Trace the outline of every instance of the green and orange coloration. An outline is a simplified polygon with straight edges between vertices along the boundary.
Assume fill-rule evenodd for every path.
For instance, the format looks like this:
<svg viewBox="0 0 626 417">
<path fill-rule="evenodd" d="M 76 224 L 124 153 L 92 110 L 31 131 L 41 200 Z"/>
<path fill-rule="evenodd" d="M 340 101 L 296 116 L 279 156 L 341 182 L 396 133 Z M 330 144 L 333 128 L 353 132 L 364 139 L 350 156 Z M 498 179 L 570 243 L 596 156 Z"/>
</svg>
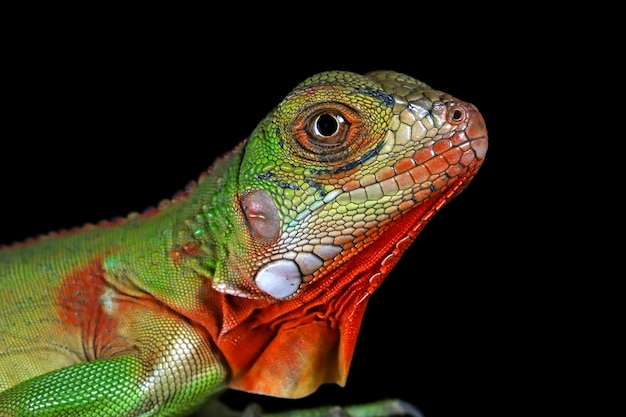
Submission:
<svg viewBox="0 0 626 417">
<path fill-rule="evenodd" d="M 123 220 L 45 236 L 0 249 L 0 415 L 174 416 L 188 414 L 229 388 L 289 398 L 307 396 L 324 383 L 345 384 L 364 310 L 369 298 L 431 217 L 473 179 L 488 149 L 485 123 L 475 107 L 403 74 L 383 70 L 364 75 L 335 71 L 315 75 L 299 85 L 260 123 L 249 138 L 221 158 L 186 191 L 149 212 L 130 215 Z"/>
</svg>

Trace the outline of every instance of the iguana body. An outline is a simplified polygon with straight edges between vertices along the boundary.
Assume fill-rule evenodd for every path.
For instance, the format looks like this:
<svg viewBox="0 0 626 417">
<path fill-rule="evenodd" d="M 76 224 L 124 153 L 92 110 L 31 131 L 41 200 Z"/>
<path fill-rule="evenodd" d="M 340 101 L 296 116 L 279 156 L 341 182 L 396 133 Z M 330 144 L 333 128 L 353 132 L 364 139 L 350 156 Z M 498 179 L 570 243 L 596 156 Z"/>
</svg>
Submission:
<svg viewBox="0 0 626 417">
<path fill-rule="evenodd" d="M 466 186 L 478 170 L 488 146 L 483 119 L 474 107 L 402 74 L 380 70 L 363 76 L 345 72 L 328 72 L 315 75 L 297 86 L 258 126 L 250 137 L 220 159 L 186 190 L 155 209 L 119 220 L 40 237 L 0 249 L 0 415 L 161 416 L 185 415 L 229 388 L 291 398 L 309 395 L 325 382 L 345 383 L 364 309 L 370 296 L 433 214 Z"/>
</svg>

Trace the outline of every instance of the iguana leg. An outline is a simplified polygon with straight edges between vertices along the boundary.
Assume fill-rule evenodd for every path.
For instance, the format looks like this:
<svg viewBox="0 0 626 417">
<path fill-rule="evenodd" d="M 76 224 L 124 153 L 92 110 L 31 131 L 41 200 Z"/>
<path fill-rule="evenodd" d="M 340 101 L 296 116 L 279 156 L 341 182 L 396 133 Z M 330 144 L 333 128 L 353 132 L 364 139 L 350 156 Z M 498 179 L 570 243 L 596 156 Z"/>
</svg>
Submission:
<svg viewBox="0 0 626 417">
<path fill-rule="evenodd" d="M 0 393 L 0 416 L 19 416 L 56 417 L 63 416 L 92 417 L 167 416 L 180 415 L 190 407 L 206 401 L 223 390 L 227 371 L 220 358 L 201 332 L 191 324 L 164 310 L 144 309 L 125 312 L 121 325 L 117 327 L 121 336 L 126 333 L 134 335 L 132 351 L 128 354 L 79 363 L 29 379 Z"/>
</svg>

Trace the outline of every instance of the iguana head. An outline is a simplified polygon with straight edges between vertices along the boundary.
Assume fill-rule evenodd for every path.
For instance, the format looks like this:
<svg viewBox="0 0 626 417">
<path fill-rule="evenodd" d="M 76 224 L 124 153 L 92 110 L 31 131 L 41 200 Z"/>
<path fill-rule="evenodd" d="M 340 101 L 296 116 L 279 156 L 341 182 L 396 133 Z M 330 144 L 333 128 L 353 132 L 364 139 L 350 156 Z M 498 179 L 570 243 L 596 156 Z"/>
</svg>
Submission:
<svg viewBox="0 0 626 417">
<path fill-rule="evenodd" d="M 232 210 L 228 221 L 236 226 L 224 230 L 223 261 L 216 265 L 210 285 L 223 295 L 233 318 L 224 318 L 216 340 L 234 370 L 233 387 L 278 396 L 305 396 L 325 382 L 344 384 L 366 302 L 430 218 L 468 184 L 481 165 L 487 150 L 487 134 L 484 121 L 477 108 L 405 75 L 390 71 L 376 71 L 363 76 L 348 72 L 332 71 L 317 74 L 298 85 L 258 126 L 238 153 L 239 163 L 228 193 Z"/>
</svg>

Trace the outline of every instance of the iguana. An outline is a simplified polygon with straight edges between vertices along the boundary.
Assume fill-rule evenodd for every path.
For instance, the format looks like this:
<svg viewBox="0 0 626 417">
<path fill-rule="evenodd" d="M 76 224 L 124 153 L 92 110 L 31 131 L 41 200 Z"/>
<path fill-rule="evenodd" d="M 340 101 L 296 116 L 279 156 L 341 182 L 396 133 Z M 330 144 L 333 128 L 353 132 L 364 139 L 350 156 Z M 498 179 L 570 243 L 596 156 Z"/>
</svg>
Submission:
<svg viewBox="0 0 626 417">
<path fill-rule="evenodd" d="M 57 232 L 4 246 L 0 251 L 0 416 L 184 416 L 205 408 L 206 415 L 221 415 L 218 397 L 226 388 L 289 398 L 305 397 L 324 383 L 345 384 L 363 313 L 368 300 L 432 216 L 469 184 L 483 162 L 489 144 L 484 120 L 476 107 L 435 89 L 409 76 L 391 71 L 376 71 L 365 74 L 329 70 L 312 76 L 295 87 L 258 125 L 251 135 L 222 157 L 186 189 L 151 209 L 119 219 Z M 392 415 L 387 403 L 357 406 L 343 411 L 355 415 Z M 289 415 L 310 415 L 304 410 Z"/>
</svg>

